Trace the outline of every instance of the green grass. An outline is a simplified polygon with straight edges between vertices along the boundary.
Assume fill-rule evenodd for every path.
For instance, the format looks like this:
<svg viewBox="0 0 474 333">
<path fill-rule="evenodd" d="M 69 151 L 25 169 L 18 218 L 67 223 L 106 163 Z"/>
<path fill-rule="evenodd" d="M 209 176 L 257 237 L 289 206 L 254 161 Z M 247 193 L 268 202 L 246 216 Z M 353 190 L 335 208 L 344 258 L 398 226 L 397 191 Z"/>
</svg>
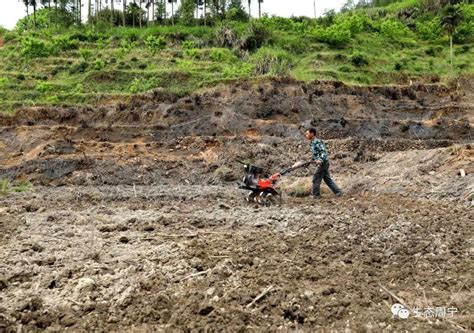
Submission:
<svg viewBox="0 0 474 333">
<path fill-rule="evenodd" d="M 38 42 L 24 42 L 25 36 L 11 31 L 0 49 L 0 112 L 12 112 L 24 106 L 93 104 L 105 96 L 121 98 L 160 87 L 167 94 L 182 96 L 199 89 L 238 79 L 285 75 L 304 81 L 319 80 L 339 80 L 354 84 L 402 84 L 411 81 L 432 82 L 434 76 L 439 82 L 446 82 L 454 77 L 474 74 L 474 37 L 467 38 L 464 44 L 455 45 L 454 67 L 449 65 L 449 43 L 446 34 L 438 36 L 433 40 L 424 40 L 415 30 L 416 16 L 406 28 L 410 30 L 410 38 L 395 39 L 397 32 L 387 33 L 380 30 L 381 23 L 388 18 L 371 8 L 338 15 L 335 25 L 340 29 L 350 29 L 350 39 L 338 41 L 339 45 L 332 44 L 336 37 L 325 34 L 327 28 L 323 20 L 309 20 L 302 21 L 280 18 L 263 18 L 252 23 L 224 22 L 223 25 L 233 30 L 235 38 L 232 45 L 221 45 L 221 27 L 154 26 L 147 28 L 117 28 L 94 31 L 88 26 L 66 30 L 43 30 L 29 34 Z M 419 1 L 407 0 L 383 8 L 395 19 L 397 11 L 419 5 Z M 166 44 L 152 50 L 147 41 L 164 39 Z M 57 45 L 72 45 L 72 49 L 59 50 Z M 57 39 L 63 42 L 54 46 Z M 327 43 L 321 40 L 331 37 Z"/>
<path fill-rule="evenodd" d="M 29 191 L 32 187 L 31 183 L 25 181 L 19 182 L 15 184 L 11 183 L 8 179 L 2 179 L 4 178 L 0 179 L 0 195 L 6 195 L 13 192 L 22 192 Z"/>
</svg>

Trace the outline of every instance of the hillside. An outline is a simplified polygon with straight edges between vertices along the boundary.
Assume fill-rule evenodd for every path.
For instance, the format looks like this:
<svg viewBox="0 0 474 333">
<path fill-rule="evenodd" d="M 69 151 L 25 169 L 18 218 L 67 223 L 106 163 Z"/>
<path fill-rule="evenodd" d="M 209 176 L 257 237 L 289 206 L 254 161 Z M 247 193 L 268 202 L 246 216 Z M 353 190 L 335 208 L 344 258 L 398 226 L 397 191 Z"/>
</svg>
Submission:
<svg viewBox="0 0 474 333">
<path fill-rule="evenodd" d="M 455 6 L 462 17 L 453 35 L 454 45 L 454 64 L 450 65 L 448 36 L 442 25 L 443 11 L 425 8 L 417 1 L 407 1 L 384 7 L 373 7 L 354 9 L 341 14 L 329 13 L 321 19 L 267 17 L 249 22 L 227 20 L 215 22 L 213 26 L 158 25 L 141 28 L 118 27 L 110 28 L 105 25 L 59 28 L 52 27 L 28 32 L 19 29 L 12 31 L 0 31 L 0 112 L 11 112 L 25 106 L 91 104 L 113 100 L 125 100 L 132 94 L 158 89 L 168 96 L 182 97 L 201 88 L 239 79 L 258 79 L 267 76 L 287 76 L 301 81 L 324 80 L 336 80 L 359 85 L 451 82 L 459 77 L 474 73 L 473 31 L 474 5 L 462 4 Z"/>
</svg>

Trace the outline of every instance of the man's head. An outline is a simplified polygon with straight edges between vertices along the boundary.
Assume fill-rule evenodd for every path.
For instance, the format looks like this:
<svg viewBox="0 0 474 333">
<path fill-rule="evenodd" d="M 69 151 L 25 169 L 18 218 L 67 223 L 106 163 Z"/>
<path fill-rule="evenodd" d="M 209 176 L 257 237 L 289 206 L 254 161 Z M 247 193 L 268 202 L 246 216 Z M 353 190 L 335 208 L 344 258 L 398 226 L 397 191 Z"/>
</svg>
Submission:
<svg viewBox="0 0 474 333">
<path fill-rule="evenodd" d="M 305 138 L 308 140 L 312 140 L 316 135 L 316 129 L 312 127 L 310 128 L 308 128 L 305 132 Z"/>
</svg>

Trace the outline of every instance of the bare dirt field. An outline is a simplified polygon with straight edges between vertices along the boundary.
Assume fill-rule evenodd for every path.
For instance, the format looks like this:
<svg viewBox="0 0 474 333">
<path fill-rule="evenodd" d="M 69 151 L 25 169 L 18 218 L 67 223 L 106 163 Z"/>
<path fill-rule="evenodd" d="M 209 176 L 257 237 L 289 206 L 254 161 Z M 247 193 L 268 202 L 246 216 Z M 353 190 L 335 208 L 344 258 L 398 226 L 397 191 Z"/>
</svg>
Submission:
<svg viewBox="0 0 474 333">
<path fill-rule="evenodd" d="M 0 177 L 15 181 L 27 180 L 34 185 L 30 191 L 0 195 L 0 332 L 58 331 L 263 331 L 469 331 L 474 329 L 473 256 L 474 187 L 473 92 L 468 88 L 427 85 L 399 87 L 353 87 L 334 82 L 317 82 L 306 85 L 288 79 L 256 83 L 240 82 L 178 100 L 155 91 L 123 102 L 106 101 L 96 108 L 39 108 L 22 110 L 13 117 L 0 116 Z M 252 162 L 276 172 L 309 155 L 308 143 L 303 141 L 301 125 L 314 125 L 330 150 L 332 175 L 345 191 L 343 198 L 334 197 L 323 184 L 323 199 L 315 201 L 308 194 L 313 168 L 303 169 L 284 177 L 277 187 L 283 192 L 283 204 L 269 207 L 244 202 L 245 193 L 235 185 L 243 174 L 237 159 Z M 393 316 L 390 307 L 400 302 L 411 311 L 408 319 Z M 450 313 L 429 315 L 428 309 L 451 309 Z M 425 311 L 416 317 L 414 307 Z M 471 79 L 461 86 L 472 87 Z"/>
</svg>

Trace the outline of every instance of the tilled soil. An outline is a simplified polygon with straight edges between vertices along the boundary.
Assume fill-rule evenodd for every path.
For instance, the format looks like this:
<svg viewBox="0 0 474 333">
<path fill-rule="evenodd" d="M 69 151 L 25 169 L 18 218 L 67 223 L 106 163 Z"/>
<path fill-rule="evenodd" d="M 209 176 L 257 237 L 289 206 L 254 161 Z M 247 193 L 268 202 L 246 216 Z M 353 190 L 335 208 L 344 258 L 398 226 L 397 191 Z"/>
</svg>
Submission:
<svg viewBox="0 0 474 333">
<path fill-rule="evenodd" d="M 474 220 L 472 210 L 467 206 L 382 195 L 350 196 L 320 200 L 287 198 L 281 207 L 264 207 L 249 205 L 241 199 L 241 193 L 229 187 L 184 185 L 180 187 L 142 186 L 39 188 L 30 193 L 18 194 L 2 201 L 5 207 L 2 217 L 2 226 L 8 226 L 1 246 L 3 324 L 12 329 L 22 325 L 28 330 L 72 328 L 85 331 L 96 329 L 108 331 L 136 327 L 153 330 L 211 328 L 216 330 L 283 329 L 351 328 L 378 331 L 383 329 L 458 330 L 458 326 L 446 320 L 393 319 L 389 307 L 394 301 L 382 286 L 401 297 L 410 306 L 452 306 L 459 310 L 454 319 L 459 325 L 472 329 L 472 263 L 470 259 L 472 245 L 465 236 L 473 230 L 467 222 Z M 260 300 L 252 301 L 263 291 L 272 288 Z"/>
<path fill-rule="evenodd" d="M 0 195 L 0 331 L 168 331 L 172 330 L 283 331 L 452 331 L 473 330 L 473 245 L 474 159 L 472 141 L 472 92 L 436 86 L 384 87 L 350 87 L 337 83 L 302 84 L 284 80 L 254 85 L 245 82 L 175 101 L 161 99 L 153 93 L 124 104 L 102 106 L 97 109 L 30 109 L 0 120 L 0 177 L 15 182 L 26 180 L 33 184 L 31 191 Z M 343 198 L 336 198 L 323 186 L 323 200 L 313 200 L 308 194 L 313 169 L 303 169 L 284 177 L 277 188 L 284 193 L 282 205 L 266 207 L 244 202 L 245 193 L 234 184 L 243 176 L 237 159 L 252 162 L 274 172 L 308 156 L 308 147 L 301 137 L 301 125 L 315 124 L 330 150 L 332 175 L 345 191 Z M 455 308 L 453 315 L 394 318 L 390 306 L 400 302 L 410 309 Z"/>
</svg>

